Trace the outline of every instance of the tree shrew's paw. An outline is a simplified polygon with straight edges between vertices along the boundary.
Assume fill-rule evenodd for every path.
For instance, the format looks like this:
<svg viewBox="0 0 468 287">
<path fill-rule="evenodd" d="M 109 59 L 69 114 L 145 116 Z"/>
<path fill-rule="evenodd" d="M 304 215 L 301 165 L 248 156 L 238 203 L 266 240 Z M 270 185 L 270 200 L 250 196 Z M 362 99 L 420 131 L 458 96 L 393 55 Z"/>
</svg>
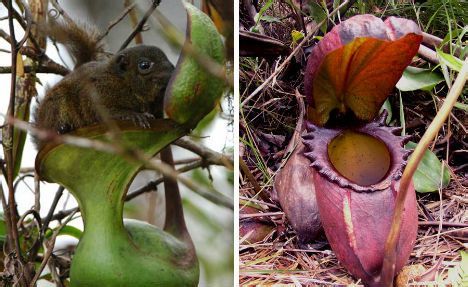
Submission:
<svg viewBox="0 0 468 287">
<path fill-rule="evenodd" d="M 155 116 L 149 113 L 140 113 L 134 112 L 136 113 L 128 113 L 124 115 L 119 116 L 118 119 L 124 120 L 128 120 L 132 121 L 135 125 L 146 129 L 151 127 L 150 121 L 156 118 L 155 117 Z"/>
</svg>

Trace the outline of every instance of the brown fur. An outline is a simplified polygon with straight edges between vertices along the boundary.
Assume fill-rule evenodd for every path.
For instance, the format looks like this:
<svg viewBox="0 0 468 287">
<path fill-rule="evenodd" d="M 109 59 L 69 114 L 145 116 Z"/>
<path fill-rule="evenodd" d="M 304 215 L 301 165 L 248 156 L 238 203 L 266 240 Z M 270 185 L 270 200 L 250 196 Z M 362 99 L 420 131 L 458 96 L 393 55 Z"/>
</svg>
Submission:
<svg viewBox="0 0 468 287">
<path fill-rule="evenodd" d="M 102 121 L 102 111 L 115 119 L 122 119 L 133 120 L 137 125 L 147 126 L 148 119 L 162 116 L 162 102 L 166 86 L 174 68 L 162 51 L 158 47 L 141 45 L 123 50 L 111 58 L 100 61 L 94 61 L 102 51 L 102 46 L 96 40 L 98 34 L 92 31 L 90 35 L 81 27 L 75 24 L 54 22 L 56 23 L 49 28 L 55 31 L 50 33 L 59 41 L 64 41 L 77 61 L 77 68 L 49 90 L 34 112 L 34 120 L 37 127 L 43 129 L 54 130 L 60 134 L 67 132 Z M 138 66 L 139 61 L 144 59 L 153 63 L 152 68 L 143 74 Z M 36 140 L 38 149 L 44 144 Z"/>
</svg>

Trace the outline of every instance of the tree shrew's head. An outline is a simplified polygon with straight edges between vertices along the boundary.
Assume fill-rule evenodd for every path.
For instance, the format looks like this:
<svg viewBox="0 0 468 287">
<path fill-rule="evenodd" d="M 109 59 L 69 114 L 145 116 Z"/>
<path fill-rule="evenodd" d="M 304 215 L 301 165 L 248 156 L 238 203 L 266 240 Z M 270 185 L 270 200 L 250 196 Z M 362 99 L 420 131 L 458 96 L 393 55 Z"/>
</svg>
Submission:
<svg viewBox="0 0 468 287">
<path fill-rule="evenodd" d="M 111 67 L 122 77 L 124 81 L 130 81 L 135 93 L 142 96 L 146 102 L 151 102 L 163 96 L 165 89 L 174 70 L 174 67 L 162 50 L 155 46 L 139 45 L 139 46 L 128 48 L 121 51 L 111 59 Z"/>
</svg>

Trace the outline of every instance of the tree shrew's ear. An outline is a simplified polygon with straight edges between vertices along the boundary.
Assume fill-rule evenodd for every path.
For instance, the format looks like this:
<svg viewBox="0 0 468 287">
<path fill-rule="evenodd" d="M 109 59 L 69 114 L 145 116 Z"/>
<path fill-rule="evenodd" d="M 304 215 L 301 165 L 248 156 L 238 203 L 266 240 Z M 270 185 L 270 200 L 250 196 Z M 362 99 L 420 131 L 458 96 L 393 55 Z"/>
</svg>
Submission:
<svg viewBox="0 0 468 287">
<path fill-rule="evenodd" d="M 125 54 L 121 54 L 119 55 L 118 55 L 116 60 L 117 66 L 120 72 L 121 71 L 126 71 L 128 69 L 129 63 L 128 56 Z"/>
</svg>

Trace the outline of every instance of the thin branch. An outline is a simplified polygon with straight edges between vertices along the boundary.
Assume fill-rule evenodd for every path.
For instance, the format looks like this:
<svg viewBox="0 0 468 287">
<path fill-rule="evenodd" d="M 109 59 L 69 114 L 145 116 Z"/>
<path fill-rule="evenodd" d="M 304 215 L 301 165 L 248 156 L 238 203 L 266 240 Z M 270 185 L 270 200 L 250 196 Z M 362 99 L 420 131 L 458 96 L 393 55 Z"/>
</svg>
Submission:
<svg viewBox="0 0 468 287">
<path fill-rule="evenodd" d="M 0 37 L 4 39 L 6 42 L 11 43 L 11 39 L 10 35 L 7 35 L 9 34 L 4 31 L 5 30 L 0 29 Z"/>
<path fill-rule="evenodd" d="M 40 73 L 55 74 L 64 76 L 68 74 L 69 70 L 62 66 L 48 65 L 42 65 L 42 64 L 38 66 L 24 66 L 24 72 L 27 73 Z M 13 69 L 11 66 L 0 66 L 0 74 L 12 73 Z"/>
<path fill-rule="evenodd" d="M 45 53 L 41 52 L 37 52 L 37 50 L 33 48 L 26 46 L 25 46 L 20 49 L 20 53 L 38 62 L 38 67 L 46 67 L 52 70 L 50 71 L 64 76 L 70 73 L 70 70 L 62 65 L 54 61 L 48 57 Z"/>
<path fill-rule="evenodd" d="M 239 214 L 239 219 L 253 218 L 260 217 L 266 217 L 283 216 L 284 214 L 284 212 L 266 212 L 262 213 L 246 214 Z"/>
<path fill-rule="evenodd" d="M 253 174 L 251 172 L 244 160 L 243 161 L 242 157 L 239 157 L 239 166 L 241 170 L 245 174 L 252 185 L 256 194 L 260 193 L 262 189 L 260 185 L 257 181 Z"/>
<path fill-rule="evenodd" d="M 40 202 L 40 181 L 39 177 L 37 173 L 35 173 L 34 176 L 34 194 L 35 200 L 34 209 L 38 212 L 40 212 L 41 207 Z"/>
<path fill-rule="evenodd" d="M 136 27 L 138 24 L 138 17 L 136 9 L 135 9 L 130 12 L 130 19 L 132 26 L 132 27 Z M 137 44 L 143 42 L 142 35 L 143 34 L 139 33 L 137 34 L 136 34 L 134 39 Z M 130 5 L 131 0 L 124 0 L 124 5 L 125 7 L 129 7 L 131 4 Z"/>
<path fill-rule="evenodd" d="M 418 55 L 423 59 L 433 64 L 438 65 L 440 62 L 435 51 L 421 44 L 418 50 Z"/>
<path fill-rule="evenodd" d="M 142 31 L 144 26 L 148 19 L 155 10 L 159 5 L 160 4 L 160 0 L 152 0 L 152 4 L 138 24 L 134 29 L 129 36 L 124 42 L 119 49 L 119 51 L 120 51 L 126 48 L 136 35 Z"/>
<path fill-rule="evenodd" d="M 22 264 L 22 259 L 21 250 L 19 244 L 19 240 L 17 226 L 15 195 L 14 185 L 13 187 L 14 173 L 13 142 L 13 126 L 11 123 L 7 123 L 3 130 L 3 145 L 7 171 L 6 178 L 9 192 L 8 199 L 8 209 L 5 210 L 5 216 L 8 222 L 7 227 L 9 227 L 8 233 L 9 233 L 8 239 L 10 244 L 9 248 L 14 248 L 16 255 Z M 12 0 L 2 2 L 5 4 L 8 10 L 8 20 L 10 36 L 11 56 L 11 67 L 12 65 L 10 84 L 10 94 L 9 105 L 7 111 L 7 115 L 12 118 L 14 117 L 14 113 L 16 93 L 16 77 L 18 46 L 16 42 L 14 25 L 13 20 L 13 15 L 14 11 L 13 7 Z M 25 281 L 24 277 L 21 275 L 22 280 Z"/>
<path fill-rule="evenodd" d="M 159 172 L 173 180 L 177 180 L 184 185 L 201 196 L 216 204 L 226 207 L 233 210 L 234 209 L 233 200 L 222 193 L 218 192 L 218 191 L 211 187 L 207 187 L 201 186 L 197 184 L 192 180 L 185 177 L 180 177 L 176 171 L 169 165 L 165 163 L 161 162 L 158 163 L 153 160 L 149 159 L 145 154 L 140 151 L 135 150 L 132 154 L 141 162 L 144 163 L 147 168 L 150 168 Z"/>
<path fill-rule="evenodd" d="M 68 21 L 72 21 L 71 17 L 66 13 L 60 5 L 57 0 L 50 0 L 57 13 L 63 17 Z M 57 16 L 59 15 L 55 15 L 53 16 Z"/>
<path fill-rule="evenodd" d="M 56 220 L 60 221 L 64 218 L 71 214 L 71 213 L 75 213 L 80 212 L 79 206 L 74 208 L 69 209 L 65 210 L 62 210 L 58 212 L 52 216 L 50 221 L 54 221 Z"/>
<path fill-rule="evenodd" d="M 155 180 L 148 183 L 144 186 L 126 195 L 125 201 L 129 201 L 133 199 L 142 194 L 149 192 L 156 191 L 159 184 L 163 183 L 163 178 L 159 178 Z M 177 170 L 178 173 L 184 173 L 195 169 L 203 166 L 202 160 L 200 160 L 194 163 L 190 164 L 178 169 Z"/>
<path fill-rule="evenodd" d="M 174 160 L 174 163 L 175 165 L 190 164 L 194 162 L 196 162 L 202 160 L 198 157 L 193 157 L 195 158 L 186 158 L 182 159 Z"/>
<path fill-rule="evenodd" d="M 234 208 L 232 200 L 227 196 L 217 191 L 211 187 L 202 186 L 196 183 L 192 180 L 184 177 L 180 177 L 178 173 L 172 168 L 166 164 L 150 158 L 144 153 L 142 151 L 110 143 L 90 139 L 86 138 L 68 135 L 59 135 L 53 131 L 42 130 L 34 127 L 28 123 L 11 117 L 7 117 L 6 121 L 19 129 L 29 131 L 31 135 L 33 135 L 45 142 L 65 143 L 73 146 L 96 149 L 94 150 L 120 155 L 126 158 L 130 158 L 138 161 L 143 164 L 145 168 L 155 170 L 175 180 L 178 180 L 187 187 L 204 198 L 216 204 L 232 209 Z"/>
<path fill-rule="evenodd" d="M 304 102 L 303 97 L 298 90 L 299 89 L 296 89 L 295 94 L 296 100 L 298 104 L 299 108 L 299 115 L 294 132 L 293 136 L 286 149 L 286 151 L 283 157 L 283 160 L 281 164 L 281 168 L 286 164 L 289 157 L 294 151 L 296 147 L 299 143 L 301 140 L 301 134 L 303 130 L 303 122 L 305 115 L 306 111 Z"/>
<path fill-rule="evenodd" d="M 130 5 L 126 7 L 126 8 L 118 18 L 111 22 L 105 31 L 98 37 L 98 41 L 100 41 L 108 35 L 111 29 L 119 23 L 135 8 L 136 4 L 134 3 Z"/>
<path fill-rule="evenodd" d="M 450 53 L 452 49 L 453 50 L 453 54 L 458 57 L 460 57 L 461 51 L 460 46 L 450 42 L 449 43 L 445 43 L 444 46 L 441 47 L 442 42 L 443 44 L 443 39 L 440 38 L 431 34 L 424 32 L 422 34 L 423 38 L 422 42 L 429 46 L 441 48 L 445 53 Z"/>
<path fill-rule="evenodd" d="M 178 140 L 173 144 L 188 150 L 200 156 L 206 163 L 211 164 L 222 165 L 227 168 L 232 170 L 234 165 L 233 158 L 212 150 L 191 140 L 187 138 L 182 138 Z"/>
<path fill-rule="evenodd" d="M 128 193 L 125 198 L 125 201 L 129 201 L 145 193 L 156 191 L 159 184 L 163 183 L 163 178 L 159 178 L 155 180 L 150 182 L 145 185 L 133 191 Z M 198 161 L 186 165 L 176 170 L 179 173 L 184 173 L 204 166 L 203 160 L 196 160 Z M 80 210 L 77 208 L 73 208 L 61 211 L 51 217 L 50 221 L 63 219 L 71 213 Z M 44 218 L 44 222 L 46 221 Z"/>
<path fill-rule="evenodd" d="M 63 186 L 60 186 L 57 191 L 54 198 L 50 208 L 44 220 L 41 231 L 41 235 L 44 236 L 45 232 L 46 232 L 50 222 L 53 216 L 58 203 L 63 194 L 64 188 Z"/>
<path fill-rule="evenodd" d="M 433 226 L 438 227 L 441 223 L 442 225 L 442 226 L 447 228 L 454 227 L 459 227 L 464 228 L 468 227 L 468 223 L 456 222 L 449 222 L 431 221 L 422 221 L 418 222 L 419 227 L 420 226 Z"/>
<path fill-rule="evenodd" d="M 28 6 L 21 0 L 18 2 L 22 3 L 22 4 L 24 11 L 26 23 L 26 25 L 23 37 L 18 43 L 17 45 L 18 49 L 22 47 L 26 42 L 30 36 L 31 29 L 32 23 L 32 16 Z"/>
<path fill-rule="evenodd" d="M 23 46 L 24 42 L 29 39 L 32 43 L 35 48 L 39 50 L 40 50 L 40 46 L 37 41 L 30 32 L 33 23 L 32 18 L 32 16 L 28 6 L 22 1 L 20 1 L 25 12 L 25 18 L 24 20 L 21 14 L 20 14 L 15 10 L 13 10 L 13 15 L 14 19 L 18 22 L 25 32 L 25 33 L 22 39 L 19 43 L 19 47 Z M 6 0 L 2 0 L 2 2 L 7 8 L 7 2 Z M 3 38 L 9 42 L 11 41 L 3 37 L 5 35 L 2 35 L 2 39 Z"/>
<path fill-rule="evenodd" d="M 30 284 L 28 285 L 31 287 L 35 287 L 36 285 L 36 281 L 38 280 L 42 273 L 49 259 L 52 254 L 56 239 L 61 229 L 72 219 L 76 212 L 76 211 L 72 213 L 71 213 L 67 219 L 57 228 L 55 230 L 51 238 L 46 244 L 46 252 L 40 266 Z"/>
</svg>

